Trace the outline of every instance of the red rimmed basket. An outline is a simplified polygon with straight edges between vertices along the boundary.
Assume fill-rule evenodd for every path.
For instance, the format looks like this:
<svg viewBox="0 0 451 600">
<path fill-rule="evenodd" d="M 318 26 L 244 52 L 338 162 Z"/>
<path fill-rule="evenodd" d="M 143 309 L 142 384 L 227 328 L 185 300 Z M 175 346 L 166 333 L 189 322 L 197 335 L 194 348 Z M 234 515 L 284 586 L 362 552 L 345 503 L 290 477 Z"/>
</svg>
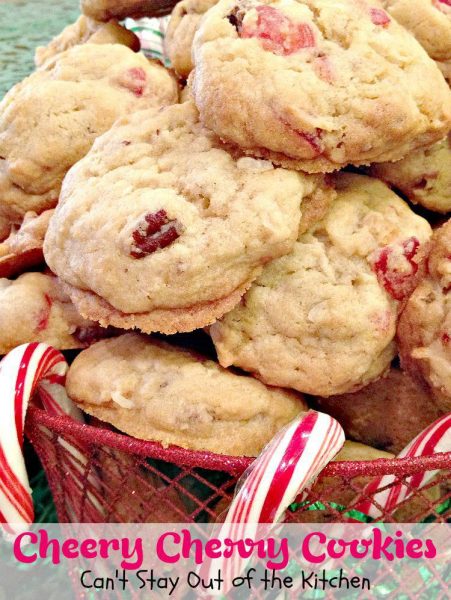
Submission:
<svg viewBox="0 0 451 600">
<path fill-rule="evenodd" d="M 38 408 L 31 407 L 27 417 L 26 432 L 42 463 L 52 492 L 60 522 L 215 522 L 227 508 L 231 501 L 235 485 L 239 477 L 252 462 L 251 458 L 226 456 L 205 452 L 195 452 L 176 447 L 165 448 L 159 443 L 138 440 L 117 432 L 99 422 L 81 424 L 68 417 L 55 417 Z M 414 459 L 382 459 L 364 462 L 331 462 L 323 471 L 311 491 L 307 501 L 294 503 L 286 513 L 286 522 L 343 522 L 348 518 L 359 495 L 371 479 L 385 475 L 394 475 L 393 486 L 401 482 L 409 487 L 408 478 L 415 474 L 438 470 L 438 474 L 421 490 L 412 489 L 412 495 L 393 512 L 388 514 L 372 497 L 371 502 L 382 512 L 377 521 L 390 522 L 449 522 L 451 518 L 451 453 L 443 453 Z"/>
</svg>

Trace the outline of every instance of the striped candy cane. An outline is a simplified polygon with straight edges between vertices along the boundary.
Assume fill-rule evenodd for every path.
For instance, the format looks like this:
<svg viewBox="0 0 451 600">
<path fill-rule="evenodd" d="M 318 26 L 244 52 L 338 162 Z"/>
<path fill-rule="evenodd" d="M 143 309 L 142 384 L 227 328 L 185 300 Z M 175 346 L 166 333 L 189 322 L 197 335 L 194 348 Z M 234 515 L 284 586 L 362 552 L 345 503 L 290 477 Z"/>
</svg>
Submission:
<svg viewBox="0 0 451 600">
<path fill-rule="evenodd" d="M 383 476 L 372 481 L 365 487 L 362 493 L 364 499 L 356 504 L 353 508 L 373 518 L 379 518 L 384 512 L 391 513 L 398 506 L 412 495 L 413 490 L 420 489 L 435 477 L 438 470 L 416 473 L 408 478 L 406 484 L 400 483 L 393 485 L 396 479 L 394 475 Z M 451 451 L 451 413 L 438 419 L 424 430 L 401 451 L 397 458 L 409 458 L 427 456 L 437 453 Z M 376 491 L 387 486 L 392 486 L 380 492 Z M 373 500 L 379 504 L 381 509 L 374 505 Z"/>
<path fill-rule="evenodd" d="M 0 423 L 0 518 L 4 531 L 8 534 L 20 533 L 33 522 L 34 514 L 30 488 L 23 455 L 23 440 L 25 416 L 29 402 L 35 393 L 39 393 L 44 408 L 53 415 L 68 415 L 78 420 L 83 420 L 82 414 L 67 397 L 64 387 L 67 364 L 62 353 L 43 343 L 29 343 L 17 347 L 4 357 L 0 364 L 0 384 L 1 396 L 0 409 L 2 416 Z M 65 443 L 73 461 L 72 467 L 76 466 L 78 470 L 83 469 L 86 459 L 78 450 Z"/>
<path fill-rule="evenodd" d="M 224 522 L 218 534 L 219 539 L 229 538 L 236 540 L 255 536 L 259 523 L 276 523 L 281 521 L 288 507 L 305 487 L 311 484 L 314 479 L 343 446 L 345 439 L 344 433 L 338 422 L 328 415 L 313 411 L 309 411 L 296 419 L 289 425 L 278 433 L 244 474 L 237 487 L 237 491 Z M 211 577 L 220 567 L 226 581 L 230 582 L 241 573 L 247 563 L 245 559 L 235 556 L 224 562 L 219 559 L 210 563 L 207 568 Z"/>
<path fill-rule="evenodd" d="M 136 34 L 140 40 L 141 50 L 144 54 L 150 58 L 158 60 L 163 63 L 165 67 L 170 67 L 171 65 L 164 48 L 164 39 L 170 18 L 170 15 L 162 17 L 146 17 L 136 20 L 128 17 L 125 22 L 125 26 Z"/>
</svg>

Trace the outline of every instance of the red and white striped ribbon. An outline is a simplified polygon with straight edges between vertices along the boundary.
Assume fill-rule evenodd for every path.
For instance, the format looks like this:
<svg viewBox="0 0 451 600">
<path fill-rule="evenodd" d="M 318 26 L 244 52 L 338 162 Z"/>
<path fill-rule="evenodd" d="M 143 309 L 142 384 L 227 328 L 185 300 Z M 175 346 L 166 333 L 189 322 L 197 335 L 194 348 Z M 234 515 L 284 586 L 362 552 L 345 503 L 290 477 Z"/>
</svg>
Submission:
<svg viewBox="0 0 451 600">
<path fill-rule="evenodd" d="M 0 421 L 0 521 L 6 534 L 16 534 L 25 529 L 33 522 L 34 514 L 31 492 L 23 455 L 23 438 L 25 417 L 28 405 L 34 394 L 38 393 L 45 409 L 53 415 L 68 415 L 78 420 L 83 420 L 82 412 L 68 399 L 64 387 L 67 364 L 63 355 L 57 350 L 43 343 L 30 343 L 19 346 L 6 355 L 0 363 L 0 413 L 2 417 Z M 70 445 L 65 444 L 78 470 L 82 468 L 85 460 L 82 454 Z"/>
<path fill-rule="evenodd" d="M 345 442 L 344 432 L 338 422 L 328 415 L 314 411 L 310 411 L 296 419 L 277 434 L 243 475 L 237 486 L 237 491 L 224 522 L 221 527 L 218 535 L 219 539 L 230 538 L 234 540 L 254 537 L 260 523 L 276 523 L 281 521 L 286 510 L 304 488 L 310 485 L 320 472 L 339 451 Z M 211 576 L 220 567 L 226 582 L 230 582 L 242 572 L 247 562 L 236 555 L 227 560 L 216 559 L 207 566 Z"/>
<path fill-rule="evenodd" d="M 397 476 L 389 475 L 372 480 L 362 491 L 362 501 L 357 503 L 353 508 L 373 518 L 379 518 L 384 512 L 391 513 L 398 506 L 412 495 L 413 491 L 423 487 L 434 478 L 438 471 L 434 470 L 426 472 L 422 471 L 409 477 L 406 482 L 394 485 Z M 451 451 L 451 413 L 440 418 L 426 428 L 399 453 L 398 458 L 430 456 L 436 453 Z M 380 507 L 375 506 L 375 501 Z M 383 491 L 377 492 L 380 488 Z"/>
</svg>

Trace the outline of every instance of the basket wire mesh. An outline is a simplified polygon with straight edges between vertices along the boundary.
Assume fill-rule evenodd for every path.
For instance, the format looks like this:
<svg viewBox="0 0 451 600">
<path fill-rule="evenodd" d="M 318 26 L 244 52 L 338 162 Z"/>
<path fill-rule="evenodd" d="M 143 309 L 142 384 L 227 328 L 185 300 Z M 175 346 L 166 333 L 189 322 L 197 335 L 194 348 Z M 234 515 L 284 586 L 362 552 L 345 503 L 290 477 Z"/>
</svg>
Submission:
<svg viewBox="0 0 451 600">
<path fill-rule="evenodd" d="M 171 447 L 165 448 L 160 443 L 138 440 L 124 435 L 99 422 L 93 422 L 89 425 L 78 423 L 67 417 L 55 417 L 34 406 L 29 412 L 26 431 L 45 469 L 52 492 L 60 522 L 216 522 L 228 507 L 232 499 L 235 485 L 239 477 L 253 460 L 245 457 L 232 457 Z M 383 459 L 361 462 L 334 462 L 329 464 L 312 487 L 307 500 L 293 503 L 286 513 L 286 522 L 345 522 L 350 516 L 354 518 L 353 508 L 368 482 L 383 475 L 395 475 L 394 483 L 379 489 L 375 493 L 402 482 L 412 493 L 392 513 L 388 513 L 372 495 L 369 499 L 382 513 L 375 521 L 386 522 L 447 522 L 451 516 L 451 490 L 450 479 L 451 453 L 443 453 L 414 459 Z M 438 470 L 437 475 L 421 490 L 411 488 L 409 480 L 413 475 Z M 363 515 L 357 515 L 358 520 L 366 520 Z"/>
</svg>

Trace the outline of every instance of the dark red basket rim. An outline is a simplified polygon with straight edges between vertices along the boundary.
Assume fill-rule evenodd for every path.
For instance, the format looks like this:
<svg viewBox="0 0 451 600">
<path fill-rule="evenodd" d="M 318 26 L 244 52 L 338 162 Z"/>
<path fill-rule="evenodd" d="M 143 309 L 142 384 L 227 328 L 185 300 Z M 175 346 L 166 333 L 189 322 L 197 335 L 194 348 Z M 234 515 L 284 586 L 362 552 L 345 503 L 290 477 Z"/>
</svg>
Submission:
<svg viewBox="0 0 451 600">
<path fill-rule="evenodd" d="M 173 463 L 182 466 L 191 468 L 195 467 L 226 472 L 232 475 L 239 476 L 253 462 L 254 458 L 221 455 L 206 451 L 194 451 L 175 446 L 165 447 L 157 442 L 142 440 L 108 429 L 81 423 L 67 416 L 54 416 L 37 407 L 30 407 L 27 415 L 26 430 L 44 426 L 57 433 L 66 434 L 70 431 L 82 444 L 93 445 L 103 444 L 124 452 Z M 389 459 L 380 459 L 369 461 L 340 461 L 329 463 L 322 472 L 322 476 L 334 476 L 347 477 L 392 475 L 396 476 L 411 475 L 415 473 L 436 470 L 451 469 L 451 451 L 417 458 Z"/>
</svg>

